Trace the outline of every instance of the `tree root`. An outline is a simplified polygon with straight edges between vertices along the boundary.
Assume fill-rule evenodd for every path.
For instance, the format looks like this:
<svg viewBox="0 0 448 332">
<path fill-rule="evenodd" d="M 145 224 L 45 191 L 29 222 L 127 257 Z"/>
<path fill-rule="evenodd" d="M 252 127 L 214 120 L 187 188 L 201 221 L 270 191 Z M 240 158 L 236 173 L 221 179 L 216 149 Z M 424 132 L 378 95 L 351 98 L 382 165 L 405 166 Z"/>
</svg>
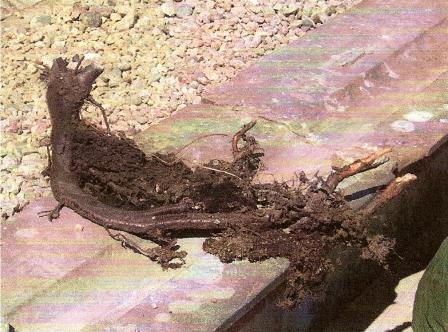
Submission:
<svg viewBox="0 0 448 332">
<path fill-rule="evenodd" d="M 131 240 L 126 236 L 119 232 L 113 234 L 109 228 L 105 227 L 105 229 L 110 237 L 117 241 L 121 242 L 122 247 L 149 258 L 152 261 L 159 263 L 163 269 L 172 268 L 177 268 L 185 264 L 185 258 L 187 254 L 185 251 L 177 251 L 178 247 L 173 243 L 162 245 L 160 247 L 152 248 L 143 248 L 135 242 Z M 180 260 L 180 262 L 171 262 L 176 259 Z M 153 240 L 154 243 L 158 240 Z"/>
<path fill-rule="evenodd" d="M 375 212 L 379 208 L 384 205 L 395 197 L 399 195 L 409 184 L 417 180 L 417 176 L 408 172 L 407 174 L 396 178 L 390 182 L 384 190 L 380 193 L 364 208 L 363 207 L 363 212 L 369 215 Z"/>
<path fill-rule="evenodd" d="M 388 158 L 382 161 L 378 161 L 379 158 L 392 151 L 391 147 L 375 152 L 365 158 L 359 159 L 350 164 L 340 168 L 333 167 L 333 171 L 328 177 L 326 181 L 326 185 L 329 191 L 333 192 L 341 181 L 347 178 L 366 171 L 376 168 L 381 165 L 387 162 Z"/>
<path fill-rule="evenodd" d="M 105 228 L 109 235 L 123 246 L 147 257 L 166 268 L 178 267 L 183 264 L 186 253 L 178 250 L 174 236 L 188 236 L 197 232 L 206 237 L 217 236 L 213 241 L 209 239 L 204 244 L 205 249 L 226 261 L 245 258 L 254 261 L 275 257 L 287 257 L 291 262 L 289 284 L 293 289 L 291 303 L 295 303 L 308 292 L 305 287 L 313 288 L 323 283 L 325 274 L 331 270 L 326 256 L 333 247 L 347 247 L 379 251 L 380 255 L 369 255 L 373 260 L 381 262 L 390 250 L 387 241 L 374 241 L 367 236 L 365 216 L 354 212 L 336 189 L 341 180 L 376 167 L 387 161 L 377 161 L 391 149 L 381 150 L 342 168 L 335 168 L 326 180 L 316 174 L 311 180 L 302 173 L 298 175 L 298 184 L 291 186 L 285 183 L 254 184 L 253 180 L 260 167 L 263 152 L 254 137 L 247 134 L 255 125 L 255 120 L 245 124 L 233 137 L 231 143 L 234 162 L 217 160 L 192 169 L 174 155 L 155 154 L 147 157 L 131 140 L 111 134 L 104 108 L 90 96 L 93 83 L 102 72 L 101 68 L 92 65 L 81 67 L 82 58 L 78 58 L 75 70 L 68 69 L 68 62 L 59 57 L 47 74 L 48 85 L 47 102 L 52 121 L 51 143 L 53 151 L 51 158 L 50 180 L 53 193 L 58 202 L 72 209 L 80 215 Z M 394 180 L 365 211 L 371 213 L 398 194 L 415 176 L 408 175 Z M 79 118 L 85 101 L 92 103 L 101 110 L 108 132 L 94 129 Z M 132 234 L 159 244 L 159 248 L 145 249 L 122 233 L 113 233 L 111 229 Z"/>
<path fill-rule="evenodd" d="M 256 121 L 251 121 L 243 126 L 233 137 L 232 140 L 232 151 L 235 159 L 237 159 L 237 157 L 241 152 L 238 146 L 238 143 L 240 139 L 244 139 L 247 132 L 251 129 L 256 125 Z"/>
<path fill-rule="evenodd" d="M 107 118 L 106 111 L 102 105 L 95 100 L 90 94 L 85 100 L 89 102 L 93 105 L 100 109 L 107 131 L 107 132 L 110 136 L 111 132 L 111 131 L 109 123 Z"/>
<path fill-rule="evenodd" d="M 59 218 L 60 214 L 60 212 L 64 206 L 64 204 L 60 203 L 59 203 L 51 210 L 40 211 L 38 214 L 39 217 L 43 217 L 47 216 L 49 221 L 51 222 L 55 219 Z"/>
</svg>

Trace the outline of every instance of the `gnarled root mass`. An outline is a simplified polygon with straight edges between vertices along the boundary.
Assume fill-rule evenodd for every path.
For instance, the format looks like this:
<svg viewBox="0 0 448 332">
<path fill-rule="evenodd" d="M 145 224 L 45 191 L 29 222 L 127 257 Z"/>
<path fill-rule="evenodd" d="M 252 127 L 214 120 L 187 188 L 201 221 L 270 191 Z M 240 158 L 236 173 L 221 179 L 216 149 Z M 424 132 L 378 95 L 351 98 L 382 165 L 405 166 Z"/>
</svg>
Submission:
<svg viewBox="0 0 448 332">
<path fill-rule="evenodd" d="M 52 155 L 50 169 L 50 178 L 54 195 L 60 203 L 107 229 L 114 229 L 154 240 L 162 246 L 159 250 L 145 250 L 120 233 L 108 233 L 123 245 L 158 262 L 165 267 L 177 267 L 180 263 L 172 263 L 172 259 L 183 261 L 185 253 L 176 251 L 175 237 L 187 236 L 194 231 L 210 237 L 204 243 L 205 250 L 216 255 L 224 262 L 247 258 L 252 262 L 274 257 L 286 257 L 291 261 L 285 303 L 293 305 L 305 297 L 318 292 L 332 266 L 327 254 L 335 248 L 357 247 L 361 256 L 384 265 L 394 242 L 382 236 L 369 233 L 367 214 L 353 211 L 335 188 L 345 178 L 378 165 L 377 159 L 388 151 L 379 152 L 336 171 L 327 180 L 317 177 L 309 179 L 301 172 L 293 187 L 284 183 L 252 184 L 264 153 L 253 136 L 247 135 L 256 122 L 247 124 L 233 136 L 232 145 L 235 160 L 231 163 L 216 159 L 193 170 L 173 155 L 158 154 L 148 157 L 130 140 L 90 126 L 81 120 L 79 114 L 84 101 L 91 101 L 90 90 L 95 79 L 101 74 L 101 70 L 93 66 L 81 67 L 79 59 L 75 69 L 69 69 L 66 60 L 57 59 L 45 77 L 48 81 L 47 100 L 52 120 Z M 369 215 L 401 188 L 397 182 L 369 210 Z"/>
</svg>

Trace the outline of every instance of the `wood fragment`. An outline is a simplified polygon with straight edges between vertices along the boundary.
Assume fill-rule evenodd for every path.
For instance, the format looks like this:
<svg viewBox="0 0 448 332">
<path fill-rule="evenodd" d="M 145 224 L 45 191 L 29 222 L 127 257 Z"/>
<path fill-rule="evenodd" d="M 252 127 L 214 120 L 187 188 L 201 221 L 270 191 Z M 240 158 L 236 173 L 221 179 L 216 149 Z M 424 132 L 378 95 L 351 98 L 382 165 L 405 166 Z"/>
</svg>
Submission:
<svg viewBox="0 0 448 332">
<path fill-rule="evenodd" d="M 329 191 L 334 191 L 340 182 L 345 179 L 352 176 L 375 168 L 383 164 L 389 160 L 378 161 L 379 157 L 380 158 L 393 150 L 390 148 L 386 148 L 375 152 L 365 158 L 359 159 L 350 164 L 345 166 L 341 168 L 333 168 L 333 172 L 330 174 L 325 182 Z"/>
<path fill-rule="evenodd" d="M 232 143 L 232 151 L 235 158 L 240 152 L 238 145 L 239 140 L 244 137 L 247 132 L 255 126 L 256 122 L 255 120 L 246 124 L 233 136 Z"/>
<path fill-rule="evenodd" d="M 96 101 L 90 94 L 85 100 L 89 102 L 100 109 L 103 119 L 104 122 L 106 126 L 108 134 L 110 135 L 111 133 L 110 126 L 108 122 L 106 112 L 104 108 L 101 104 Z"/>
<path fill-rule="evenodd" d="M 390 201 L 395 197 L 399 195 L 409 184 L 417 180 L 417 176 L 408 172 L 407 174 L 396 178 L 389 183 L 386 188 L 369 203 L 362 211 L 368 214 L 371 214 L 380 207 L 386 203 Z"/>
</svg>

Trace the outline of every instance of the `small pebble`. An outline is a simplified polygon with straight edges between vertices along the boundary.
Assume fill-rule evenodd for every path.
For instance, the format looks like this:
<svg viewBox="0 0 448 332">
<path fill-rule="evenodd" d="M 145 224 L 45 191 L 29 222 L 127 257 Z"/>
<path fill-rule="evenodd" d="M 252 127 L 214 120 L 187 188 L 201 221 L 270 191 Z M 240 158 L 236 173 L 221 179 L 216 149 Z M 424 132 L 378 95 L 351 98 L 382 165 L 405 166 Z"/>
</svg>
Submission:
<svg viewBox="0 0 448 332">
<path fill-rule="evenodd" d="M 100 14 L 96 12 L 87 12 L 81 16 L 81 20 L 85 25 L 89 27 L 96 28 L 100 27 L 102 23 L 102 19 Z"/>
<path fill-rule="evenodd" d="M 175 15 L 176 13 L 176 7 L 174 3 L 170 1 L 167 1 L 163 3 L 160 8 L 165 15 L 170 17 Z"/>
<path fill-rule="evenodd" d="M 84 230 L 84 226 L 79 224 L 76 224 L 75 226 L 75 230 L 78 232 L 82 232 Z"/>
<path fill-rule="evenodd" d="M 192 15 L 193 11 L 193 7 L 191 5 L 184 3 L 183 4 L 177 5 L 175 11 L 176 16 L 181 18 L 184 17 Z"/>
</svg>

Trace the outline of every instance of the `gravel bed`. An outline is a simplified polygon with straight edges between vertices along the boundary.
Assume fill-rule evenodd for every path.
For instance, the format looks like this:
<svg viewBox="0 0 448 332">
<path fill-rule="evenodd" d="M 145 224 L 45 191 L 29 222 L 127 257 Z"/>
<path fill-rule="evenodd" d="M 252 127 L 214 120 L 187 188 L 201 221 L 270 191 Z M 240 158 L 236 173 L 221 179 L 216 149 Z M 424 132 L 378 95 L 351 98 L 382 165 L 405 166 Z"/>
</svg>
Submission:
<svg viewBox="0 0 448 332">
<path fill-rule="evenodd" d="M 105 70 L 92 94 L 107 110 L 112 130 L 131 136 L 188 105 L 201 103 L 201 94 L 207 85 L 225 82 L 250 65 L 260 56 L 268 53 L 279 45 L 290 43 L 333 16 L 344 11 L 360 0 L 302 0 L 298 1 L 266 0 L 229 0 L 209 1 L 199 0 L 167 1 L 145 0 L 117 1 L 113 0 L 76 2 L 67 0 L 61 0 L 14 12 L 12 16 L 2 17 L 1 70 L 0 128 L 1 132 L 0 202 L 2 219 L 6 219 L 30 201 L 51 194 L 48 181 L 41 174 L 47 163 L 47 151 L 41 140 L 49 136 L 50 124 L 45 102 L 45 85 L 38 80 L 39 71 L 34 62 L 39 61 L 49 65 L 56 56 L 71 57 L 76 54 L 84 54 L 87 62 L 94 61 L 102 65 Z M 101 126 L 101 114 L 92 106 L 88 106 L 82 116 Z"/>
</svg>

